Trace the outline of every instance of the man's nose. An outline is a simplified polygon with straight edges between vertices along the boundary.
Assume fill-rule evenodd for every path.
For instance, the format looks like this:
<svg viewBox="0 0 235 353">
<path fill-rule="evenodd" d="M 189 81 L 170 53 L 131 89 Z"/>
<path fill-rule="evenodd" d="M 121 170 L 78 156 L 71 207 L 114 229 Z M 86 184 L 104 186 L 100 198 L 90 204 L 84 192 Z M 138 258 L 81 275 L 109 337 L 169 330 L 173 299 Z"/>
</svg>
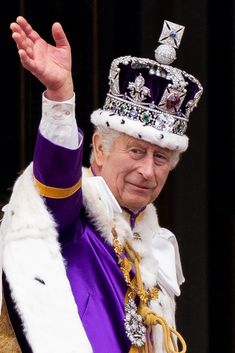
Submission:
<svg viewBox="0 0 235 353">
<path fill-rule="evenodd" d="M 149 179 L 153 177 L 155 168 L 154 160 L 153 156 L 149 155 L 146 155 L 145 158 L 142 159 L 141 162 L 139 170 L 141 174 L 142 174 L 145 179 Z"/>
</svg>

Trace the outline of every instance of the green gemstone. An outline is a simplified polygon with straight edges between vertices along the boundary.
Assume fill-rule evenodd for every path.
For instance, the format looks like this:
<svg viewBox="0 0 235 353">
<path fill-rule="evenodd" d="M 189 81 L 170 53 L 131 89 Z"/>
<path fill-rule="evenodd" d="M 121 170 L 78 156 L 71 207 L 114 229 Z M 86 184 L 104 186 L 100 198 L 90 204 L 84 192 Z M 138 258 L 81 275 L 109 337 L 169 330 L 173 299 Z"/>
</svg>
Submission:
<svg viewBox="0 0 235 353">
<path fill-rule="evenodd" d="M 121 105 L 120 108 L 120 113 L 124 113 L 126 108 L 126 106 L 125 105 Z"/>
<path fill-rule="evenodd" d="M 149 122 L 151 117 L 150 114 L 144 113 L 142 116 L 142 120 L 145 122 Z"/>
</svg>

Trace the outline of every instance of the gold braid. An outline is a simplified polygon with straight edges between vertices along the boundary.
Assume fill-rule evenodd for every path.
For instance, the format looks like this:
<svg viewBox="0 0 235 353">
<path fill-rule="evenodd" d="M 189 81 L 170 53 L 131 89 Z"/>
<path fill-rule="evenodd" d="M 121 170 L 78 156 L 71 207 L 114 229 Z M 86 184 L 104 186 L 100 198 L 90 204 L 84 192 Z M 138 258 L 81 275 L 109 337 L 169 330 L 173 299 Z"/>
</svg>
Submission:
<svg viewBox="0 0 235 353">
<path fill-rule="evenodd" d="M 137 295 L 140 300 L 138 310 L 138 314 L 141 315 L 144 324 L 149 328 L 148 332 L 151 333 L 151 329 L 153 325 L 161 325 L 163 331 L 164 343 L 165 349 L 167 353 L 185 353 L 187 349 L 185 341 L 178 331 L 168 325 L 165 319 L 158 315 L 147 306 L 150 300 L 158 298 L 159 289 L 156 287 L 150 290 L 145 289 L 141 276 L 139 264 L 141 260 L 140 256 L 131 246 L 127 240 L 123 247 L 120 243 L 116 231 L 114 227 L 112 230 L 114 250 L 118 258 L 118 263 L 123 274 L 125 281 L 129 288 L 128 289 L 125 298 L 125 305 L 130 298 L 134 300 Z M 152 347 L 147 348 L 146 343 L 144 346 L 139 348 L 132 345 L 129 353 L 143 353 L 152 352 Z M 133 266 L 135 271 L 135 277 L 131 279 L 130 273 Z M 178 350 L 177 341 L 177 337 L 180 342 L 182 347 L 181 351 Z"/>
</svg>

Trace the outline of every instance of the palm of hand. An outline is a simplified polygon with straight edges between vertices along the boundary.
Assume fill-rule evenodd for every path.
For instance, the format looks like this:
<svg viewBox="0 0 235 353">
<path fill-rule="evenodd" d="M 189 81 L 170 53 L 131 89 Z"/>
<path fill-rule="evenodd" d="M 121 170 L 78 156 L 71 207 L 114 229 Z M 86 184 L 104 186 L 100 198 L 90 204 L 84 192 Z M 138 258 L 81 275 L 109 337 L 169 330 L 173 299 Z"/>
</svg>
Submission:
<svg viewBox="0 0 235 353">
<path fill-rule="evenodd" d="M 26 51 L 28 56 L 27 64 L 23 65 L 28 69 L 47 87 L 52 89 L 56 89 L 63 85 L 68 75 L 70 75 L 71 69 L 71 57 L 70 48 L 67 46 L 54 46 L 48 43 L 40 37 L 32 43 L 32 45 L 29 51 Z"/>
</svg>

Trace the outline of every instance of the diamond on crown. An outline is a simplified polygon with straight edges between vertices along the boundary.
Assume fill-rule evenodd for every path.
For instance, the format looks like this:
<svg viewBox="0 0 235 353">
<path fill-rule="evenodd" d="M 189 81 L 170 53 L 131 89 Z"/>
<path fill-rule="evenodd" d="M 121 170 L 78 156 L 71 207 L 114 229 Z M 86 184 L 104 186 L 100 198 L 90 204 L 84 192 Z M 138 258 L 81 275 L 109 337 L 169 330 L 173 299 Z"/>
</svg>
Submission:
<svg viewBox="0 0 235 353">
<path fill-rule="evenodd" d="M 138 121 L 144 126 L 150 126 L 158 130 L 176 134 L 182 136 L 185 132 L 187 128 L 188 119 L 183 116 L 173 115 L 166 112 L 159 110 L 155 105 L 155 108 L 151 108 L 152 104 L 147 105 L 139 104 L 135 103 L 137 102 L 129 101 L 121 97 L 116 97 L 108 93 L 103 109 L 109 112 L 114 115 L 118 115 L 134 121 Z"/>
</svg>

